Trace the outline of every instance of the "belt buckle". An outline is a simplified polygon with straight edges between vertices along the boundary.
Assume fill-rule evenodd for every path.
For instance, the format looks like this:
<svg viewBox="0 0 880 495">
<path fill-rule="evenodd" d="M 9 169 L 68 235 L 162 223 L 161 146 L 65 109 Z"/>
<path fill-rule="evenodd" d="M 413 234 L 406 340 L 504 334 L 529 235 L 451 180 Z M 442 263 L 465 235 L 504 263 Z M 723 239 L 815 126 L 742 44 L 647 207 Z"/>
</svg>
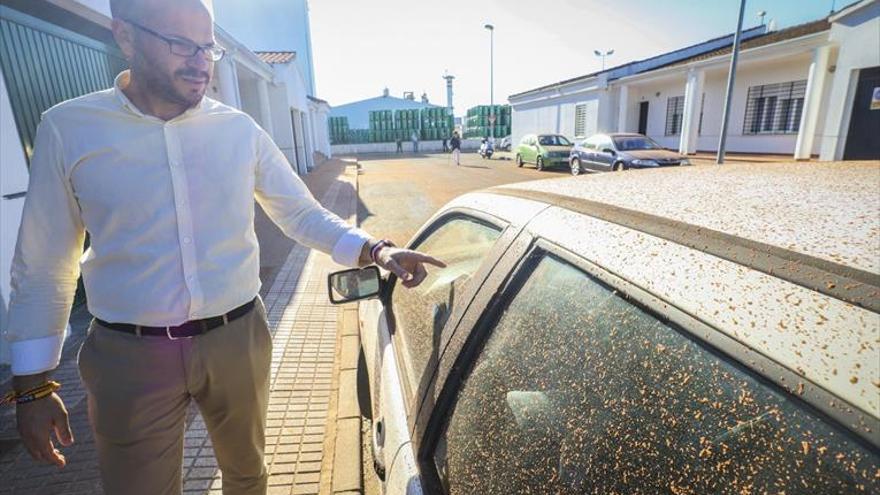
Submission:
<svg viewBox="0 0 880 495">
<path fill-rule="evenodd" d="M 193 337 L 191 336 L 177 337 L 172 336 L 172 335 L 170 331 L 171 326 L 166 326 L 166 334 L 169 339 L 169 340 L 173 341 L 177 340 L 190 339 Z"/>
</svg>

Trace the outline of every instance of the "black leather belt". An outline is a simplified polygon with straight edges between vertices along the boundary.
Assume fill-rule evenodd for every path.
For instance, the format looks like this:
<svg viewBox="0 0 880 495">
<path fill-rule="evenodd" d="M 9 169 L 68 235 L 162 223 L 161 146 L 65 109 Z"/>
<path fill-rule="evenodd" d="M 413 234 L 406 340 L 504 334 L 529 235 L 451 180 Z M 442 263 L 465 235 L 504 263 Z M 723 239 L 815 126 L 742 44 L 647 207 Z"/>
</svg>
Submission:
<svg viewBox="0 0 880 495">
<path fill-rule="evenodd" d="M 96 318 L 96 322 L 105 328 L 141 336 L 159 336 L 166 337 L 172 340 L 183 338 L 189 338 L 206 333 L 211 330 L 239 318 L 252 310 L 256 302 L 256 297 L 254 299 L 222 315 L 198 320 L 191 320 L 177 326 L 163 327 L 155 327 L 121 323 L 112 323 Z"/>
</svg>

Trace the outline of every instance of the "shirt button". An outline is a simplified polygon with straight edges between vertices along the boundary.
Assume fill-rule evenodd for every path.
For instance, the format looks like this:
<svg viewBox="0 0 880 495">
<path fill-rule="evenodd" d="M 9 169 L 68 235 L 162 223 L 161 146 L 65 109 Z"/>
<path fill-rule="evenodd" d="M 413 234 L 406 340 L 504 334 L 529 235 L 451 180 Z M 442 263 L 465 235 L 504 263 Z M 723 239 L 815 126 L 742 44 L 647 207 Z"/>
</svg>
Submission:
<svg viewBox="0 0 880 495">
<path fill-rule="evenodd" d="M 194 276 L 191 275 L 186 277 L 187 281 L 193 282 L 192 281 L 194 280 Z"/>
<path fill-rule="evenodd" d="M 191 238 L 189 237 L 185 237 L 184 236 L 183 241 L 186 244 L 190 244 L 191 242 Z"/>
</svg>

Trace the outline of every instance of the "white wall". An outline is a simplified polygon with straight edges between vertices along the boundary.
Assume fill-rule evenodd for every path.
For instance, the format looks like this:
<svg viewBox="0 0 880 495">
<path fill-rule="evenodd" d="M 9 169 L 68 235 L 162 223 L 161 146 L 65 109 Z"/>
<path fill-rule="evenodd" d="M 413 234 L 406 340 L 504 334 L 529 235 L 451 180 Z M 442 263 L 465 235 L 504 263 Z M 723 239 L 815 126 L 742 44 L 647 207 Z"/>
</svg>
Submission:
<svg viewBox="0 0 880 495">
<path fill-rule="evenodd" d="M 575 113 L 577 105 L 585 104 L 587 109 L 585 127 L 587 136 L 599 131 L 599 103 L 602 89 L 595 91 L 523 104 L 512 104 L 512 122 L 511 137 L 513 143 L 519 143 L 523 136 L 528 134 L 551 133 L 561 134 L 571 139 L 575 139 Z"/>
<path fill-rule="evenodd" d="M 743 134 L 748 91 L 750 86 L 806 80 L 811 61 L 811 53 L 807 52 L 791 57 L 741 61 L 738 67 L 732 100 L 727 142 L 727 150 L 732 152 L 753 153 L 793 154 L 798 134 L 760 135 Z M 684 96 L 686 82 L 687 66 L 665 77 L 642 83 L 629 81 L 629 104 L 627 110 L 627 131 L 634 132 L 638 131 L 639 104 L 643 101 L 649 101 L 647 134 L 663 146 L 672 149 L 678 149 L 681 135 L 665 136 L 668 98 L 678 96 Z M 701 151 L 717 151 L 727 82 L 727 67 L 722 65 L 704 69 L 706 74 L 704 86 L 705 99 L 701 131 L 697 139 L 697 149 Z M 818 153 L 819 147 L 818 142 L 814 146 L 814 153 Z M 820 112 L 820 119 L 824 117 L 825 107 Z"/>
<path fill-rule="evenodd" d="M 28 172 L 25 157 L 14 119 L 4 79 L 0 75 L 0 165 L 0 196 L 13 195 L 27 190 L 28 182 Z M 0 197 L 0 336 L 4 334 L 7 324 L 7 314 L 10 292 L 10 270 L 25 197 L 10 199 Z M 9 345 L 4 339 L 0 337 L 0 363 L 8 362 Z"/>
<path fill-rule="evenodd" d="M 679 142 L 679 136 L 665 136 L 665 129 L 668 99 L 670 98 L 684 95 L 686 73 L 683 69 L 679 75 L 655 82 L 637 86 L 631 85 L 629 90 L 628 131 L 638 132 L 639 109 L 641 102 L 648 101 L 648 117 L 646 134 L 666 148 L 677 149 Z"/>
<path fill-rule="evenodd" d="M 821 160 L 840 160 L 844 152 L 849 125 L 851 110 L 857 82 L 859 69 L 880 66 L 880 3 L 874 3 L 834 22 L 832 26 L 830 37 L 831 41 L 840 47 L 836 62 L 836 69 L 830 81 L 828 98 L 823 100 L 828 103 L 823 106 L 826 111 L 824 116 L 820 115 L 820 123 L 821 137 L 815 141 L 821 145 Z"/>
</svg>

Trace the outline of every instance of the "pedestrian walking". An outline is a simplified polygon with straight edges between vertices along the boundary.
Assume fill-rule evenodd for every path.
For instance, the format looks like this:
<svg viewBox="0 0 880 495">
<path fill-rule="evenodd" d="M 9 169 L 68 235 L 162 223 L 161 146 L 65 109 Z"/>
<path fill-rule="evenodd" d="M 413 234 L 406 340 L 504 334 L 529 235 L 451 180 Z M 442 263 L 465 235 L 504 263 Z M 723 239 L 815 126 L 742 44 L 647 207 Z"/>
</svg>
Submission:
<svg viewBox="0 0 880 495">
<path fill-rule="evenodd" d="M 28 191 L 12 266 L 8 326 L 18 428 L 24 445 L 34 459 L 63 467 L 67 461 L 59 448 L 74 443 L 66 409 L 48 373 L 58 365 L 77 278 L 81 268 L 90 311 L 95 317 L 77 358 L 96 444 L 104 492 L 109 495 L 180 494 L 184 428 L 188 404 L 195 399 L 205 421 L 222 474 L 224 494 L 266 494 L 267 474 L 263 456 L 272 345 L 265 308 L 259 296 L 259 253 L 254 228 L 254 198 L 290 238 L 329 254 L 342 265 L 359 266 L 375 263 L 400 277 L 406 287 L 415 287 L 426 277 L 426 264 L 442 266 L 440 261 L 420 253 L 395 247 L 347 224 L 316 202 L 267 133 L 244 113 L 205 96 L 215 64 L 225 53 L 215 41 L 212 16 L 199 0 L 110 0 L 113 35 L 131 67 L 118 75 L 113 88 L 59 104 L 45 112 L 36 134 Z M 81 253 L 86 230 L 92 239 L 85 255 Z"/>
<path fill-rule="evenodd" d="M 448 140 L 445 136 L 442 141 L 442 148 L 444 153 L 445 153 L 449 152 L 448 141 Z"/>
<path fill-rule="evenodd" d="M 413 151 L 414 153 L 418 153 L 419 149 L 419 137 L 417 132 L 413 131 L 411 135 L 411 139 L 413 146 Z"/>
<path fill-rule="evenodd" d="M 460 149 L 461 145 L 461 141 L 459 137 L 458 132 L 454 132 L 450 141 L 451 148 L 452 152 L 452 156 L 456 166 L 460 166 L 460 159 L 461 151 Z"/>
<path fill-rule="evenodd" d="M 402 143 L 402 139 L 398 136 L 396 140 L 396 153 L 401 153 L 403 152 Z"/>
</svg>

